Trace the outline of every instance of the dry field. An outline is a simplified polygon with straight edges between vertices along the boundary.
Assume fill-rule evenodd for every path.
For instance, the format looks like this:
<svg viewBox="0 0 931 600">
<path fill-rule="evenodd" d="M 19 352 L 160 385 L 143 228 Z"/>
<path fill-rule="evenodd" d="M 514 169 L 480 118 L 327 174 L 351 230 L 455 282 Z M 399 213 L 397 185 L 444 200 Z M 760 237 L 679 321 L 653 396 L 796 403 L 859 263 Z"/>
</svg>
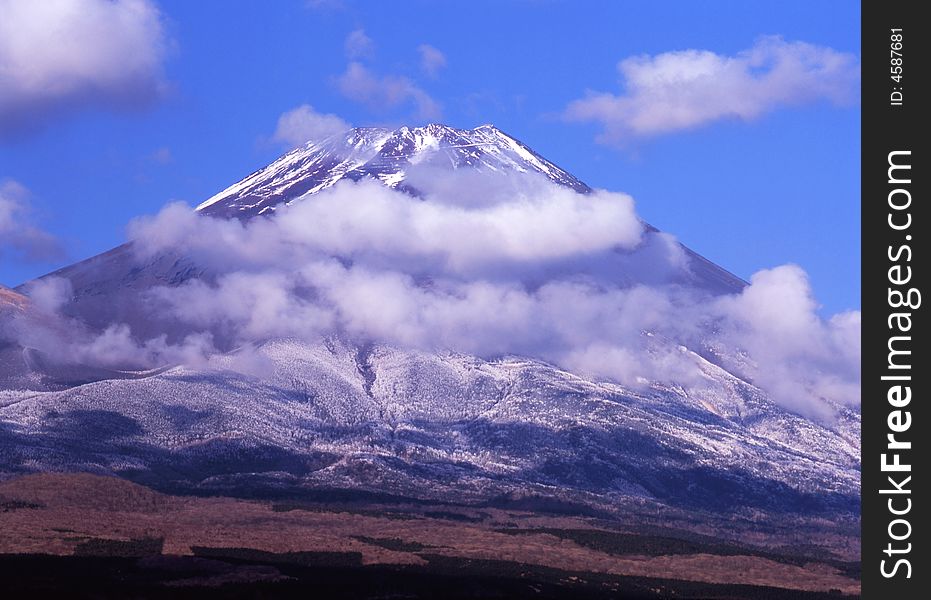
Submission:
<svg viewBox="0 0 931 600">
<path fill-rule="evenodd" d="M 26 476 L 0 483 L 0 555 L 129 556 L 162 569 L 170 557 L 233 558 L 241 562 L 236 568 L 176 577 L 167 586 L 216 586 L 245 581 L 282 582 L 290 577 L 273 563 L 334 564 L 362 569 L 373 566 L 430 571 L 432 565 L 469 564 L 511 564 L 518 576 L 529 567 L 556 574 L 562 586 L 597 580 L 610 587 L 617 576 L 663 580 L 666 584 L 642 587 L 662 598 L 669 580 L 852 594 L 860 594 L 855 565 L 826 557 L 823 561 L 749 548 L 602 528 L 588 518 L 550 516 L 500 509 L 423 506 L 353 506 L 349 508 L 216 497 L 186 497 L 166 495 L 120 479 L 83 474 L 46 474 Z"/>
</svg>

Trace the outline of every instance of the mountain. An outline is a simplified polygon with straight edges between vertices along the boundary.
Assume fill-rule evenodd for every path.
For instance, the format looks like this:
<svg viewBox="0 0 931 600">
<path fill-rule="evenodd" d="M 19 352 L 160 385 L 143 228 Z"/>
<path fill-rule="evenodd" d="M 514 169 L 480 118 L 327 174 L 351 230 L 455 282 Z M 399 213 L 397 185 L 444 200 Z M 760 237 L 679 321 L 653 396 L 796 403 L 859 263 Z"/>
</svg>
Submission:
<svg viewBox="0 0 931 600">
<path fill-rule="evenodd" d="M 739 515 L 746 530 L 764 520 L 770 528 L 802 518 L 818 518 L 816 528 L 854 527 L 859 510 L 859 412 L 838 405 L 833 422 L 813 421 L 785 409 L 755 385 L 726 370 L 701 348 L 690 348 L 647 332 L 650 352 L 678 352 L 698 366 L 702 381 L 695 385 L 655 381 L 637 388 L 587 379 L 541 360 L 523 356 L 485 358 L 449 352 L 431 353 L 329 335 L 315 341 L 287 338 L 263 339 L 212 357 L 208 363 L 140 371 L 96 370 L 78 365 L 60 365 L 33 347 L 8 347 L 8 358 L 20 355 L 33 383 L 0 391 L 0 470 L 6 473 L 72 470 L 114 474 L 164 490 L 209 494 L 272 494 L 351 493 L 446 502 L 544 507 L 619 516 L 636 507 L 666 508 L 694 515 Z M 298 148 L 196 207 L 200 213 L 220 218 L 254 219 L 346 180 L 373 179 L 417 197 L 419 191 L 408 175 L 421 166 L 489 172 L 512 171 L 536 174 L 586 195 L 591 188 L 492 125 L 465 130 L 430 124 L 421 128 L 358 129 Z M 145 290 L 212 278 L 210 269 L 181 254 L 164 253 L 140 263 L 129 244 L 53 273 L 70 281 L 74 294 L 62 310 L 92 328 L 125 321 L 143 336 L 164 331 L 165 323 L 146 306 Z M 721 294 L 739 291 L 747 284 L 688 249 L 688 280 L 679 282 Z M 0 290 L 9 305 L 23 303 L 18 292 Z"/>
<path fill-rule="evenodd" d="M 488 124 L 469 131 L 437 124 L 414 128 L 402 127 L 394 131 L 380 128 L 357 128 L 299 147 L 200 204 L 196 209 L 208 215 L 245 218 L 275 210 L 278 205 L 293 202 L 301 196 L 325 190 L 342 180 L 356 181 L 368 177 L 376 179 L 388 186 L 417 194 L 417 190 L 406 179 L 406 172 L 413 167 L 427 163 L 451 168 L 493 172 L 505 170 L 540 174 L 552 181 L 581 193 L 591 192 L 591 188 L 533 151 L 522 143 Z"/>
<path fill-rule="evenodd" d="M 31 318 L 33 311 L 32 304 L 27 296 L 0 285 L 0 389 L 20 388 L 39 383 L 32 375 L 23 358 L 23 348 L 17 342 L 19 328 Z"/>
<path fill-rule="evenodd" d="M 10 307 L 20 307 L 28 301 L 24 296 L 0 284 L 0 310 Z"/>
<path fill-rule="evenodd" d="M 721 512 L 755 509 L 820 515 L 849 514 L 858 508 L 859 418 L 850 412 L 832 429 L 784 411 L 759 390 L 703 360 L 701 369 L 714 385 L 701 393 L 658 385 L 642 391 L 586 380 L 539 361 L 515 357 L 491 361 L 455 354 L 435 355 L 384 346 L 361 348 L 330 337 L 315 345 L 286 339 L 260 344 L 256 353 L 267 360 L 267 374 L 248 375 L 235 371 L 238 352 L 214 358 L 209 368 L 178 367 L 137 379 L 108 378 L 56 392 L 20 394 L 3 409 L 6 470 L 76 470 L 116 474 L 171 491 L 230 492 L 262 489 L 348 489 L 410 497 L 480 501 L 538 495 L 614 512 L 632 498 L 652 500 L 676 507 Z"/>
</svg>

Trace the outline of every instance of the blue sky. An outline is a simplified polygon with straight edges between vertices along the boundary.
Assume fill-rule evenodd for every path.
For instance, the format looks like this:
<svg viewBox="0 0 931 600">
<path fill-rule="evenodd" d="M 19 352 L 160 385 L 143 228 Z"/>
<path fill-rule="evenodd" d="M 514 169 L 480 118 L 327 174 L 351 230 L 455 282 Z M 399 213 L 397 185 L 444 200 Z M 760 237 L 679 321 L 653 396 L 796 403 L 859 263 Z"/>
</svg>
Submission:
<svg viewBox="0 0 931 600">
<path fill-rule="evenodd" d="M 859 2 L 559 2 L 551 1 L 403 3 L 316 1 L 238 2 L 165 0 L 143 3 L 161 16 L 140 17 L 140 27 L 158 20 L 151 62 L 140 62 L 112 87 L 78 88 L 43 105 L 24 83 L 21 101 L 0 98 L 0 182 L 14 180 L 25 225 L 59 239 L 64 252 L 26 255 L 0 243 L 0 283 L 14 285 L 123 242 L 127 221 L 176 199 L 196 204 L 280 155 L 286 148 L 272 139 L 280 115 L 304 103 L 355 125 L 400 125 L 436 120 L 464 128 L 491 122 L 591 185 L 632 194 L 643 218 L 744 279 L 757 270 L 791 262 L 806 269 L 825 314 L 859 307 L 859 104 L 834 97 L 830 80 L 823 91 L 807 94 L 819 81 L 808 79 L 788 88 L 784 99 L 758 98 L 750 103 L 760 114 L 699 118 L 694 126 L 642 132 L 625 129 L 616 139 L 597 141 L 604 127 L 596 121 L 567 120 L 567 107 L 590 91 L 625 95 L 617 63 L 631 57 L 695 49 L 731 59 L 760 46 L 764 36 L 780 36 L 785 43 L 803 42 L 824 52 L 860 57 Z M 390 101 L 359 102 L 339 81 L 354 60 L 376 81 L 396 86 Z M 423 67 L 421 46 L 427 44 L 446 59 L 429 73 Z M 347 36 L 360 29 L 368 41 L 347 48 Z M 8 9 L 21 0 L 0 0 L 0 12 Z M 125 55 L 145 56 L 146 49 L 129 48 Z M 767 67 L 748 66 L 751 78 Z M 41 56 L 46 65 L 61 58 Z"/>
</svg>

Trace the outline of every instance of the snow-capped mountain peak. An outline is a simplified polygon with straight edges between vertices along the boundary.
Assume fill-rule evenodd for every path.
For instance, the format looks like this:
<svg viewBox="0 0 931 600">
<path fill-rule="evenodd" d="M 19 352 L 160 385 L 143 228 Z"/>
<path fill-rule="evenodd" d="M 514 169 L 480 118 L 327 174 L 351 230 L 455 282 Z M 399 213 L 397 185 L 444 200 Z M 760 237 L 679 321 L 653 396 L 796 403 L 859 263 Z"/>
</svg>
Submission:
<svg viewBox="0 0 931 600">
<path fill-rule="evenodd" d="M 521 142 L 488 123 L 470 130 L 438 124 L 430 124 L 420 127 L 401 127 L 395 130 L 368 127 L 352 129 L 299 147 L 200 204 L 197 210 L 209 215 L 245 218 L 270 211 L 303 195 L 323 190 L 344 179 L 355 180 L 372 177 L 393 188 L 414 191 L 406 182 L 406 172 L 411 166 L 430 161 L 455 169 L 465 167 L 481 170 L 539 173 L 552 181 L 584 193 L 591 189 L 570 174 L 536 153 Z"/>
</svg>

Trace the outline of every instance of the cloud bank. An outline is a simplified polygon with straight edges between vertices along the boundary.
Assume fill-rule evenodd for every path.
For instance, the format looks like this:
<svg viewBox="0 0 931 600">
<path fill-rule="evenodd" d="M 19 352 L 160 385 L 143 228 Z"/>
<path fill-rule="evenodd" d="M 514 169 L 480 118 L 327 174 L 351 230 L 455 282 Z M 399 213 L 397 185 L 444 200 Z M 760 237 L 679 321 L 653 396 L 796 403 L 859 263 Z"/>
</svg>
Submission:
<svg viewBox="0 0 931 600">
<path fill-rule="evenodd" d="M 627 58 L 617 65 L 625 92 L 621 94 L 591 92 L 566 106 L 564 117 L 570 121 L 599 123 L 603 129 L 598 140 L 616 145 L 632 138 L 655 136 L 698 127 L 724 119 L 752 120 L 781 107 L 823 101 L 842 105 L 856 102 L 859 91 L 860 65 L 855 55 L 803 42 L 788 42 L 779 37 L 772 36 L 760 38 L 754 46 L 733 56 L 727 56 L 704 50 L 689 50 Z"/>
<path fill-rule="evenodd" d="M 15 180 L 0 181 L 0 259 L 6 252 L 18 260 L 33 261 L 43 261 L 61 258 L 64 254 L 64 249 L 56 237 L 34 225 L 32 221 L 28 190 Z"/>
<path fill-rule="evenodd" d="M 159 256 L 184 256 L 205 274 L 176 285 L 163 284 L 147 290 L 137 304 L 147 307 L 140 318 L 164 324 L 165 334 L 146 339 L 134 337 L 130 323 L 113 323 L 94 334 L 77 323 L 58 326 L 71 336 L 66 344 L 59 333 L 44 340 L 33 326 L 30 341 L 74 360 L 111 367 L 152 367 L 171 362 L 202 364 L 211 353 L 280 336 L 313 341 L 332 334 L 362 343 L 374 342 L 430 351 L 468 353 L 487 358 L 514 355 L 535 357 L 592 378 L 644 389 L 655 383 L 699 391 L 709 385 L 706 358 L 764 389 L 779 403 L 800 413 L 828 419 L 839 405 L 859 405 L 859 312 L 821 319 L 804 271 L 791 265 L 759 272 L 744 289 L 721 296 L 695 285 L 688 257 L 673 237 L 644 227 L 627 195 L 600 190 L 582 195 L 537 176 L 497 173 L 481 186 L 462 173 L 433 173 L 418 198 L 369 180 L 342 182 L 325 191 L 304 197 L 266 216 L 244 221 L 206 217 L 181 204 L 168 205 L 157 215 L 134 220 L 129 229 L 138 264 L 152 264 Z M 71 288 L 53 281 L 32 292 L 35 303 L 50 312 L 67 300 Z"/>
<path fill-rule="evenodd" d="M 215 274 L 215 278 L 155 289 L 149 300 L 192 330 L 241 341 L 294 336 L 309 339 L 332 334 L 434 351 L 456 351 L 491 357 L 512 354 L 538 357 L 589 376 L 638 387 L 657 381 L 703 386 L 701 357 L 678 346 L 684 343 L 769 392 L 781 404 L 804 414 L 827 417 L 834 406 L 859 404 L 859 312 L 821 320 L 804 271 L 792 265 L 759 272 L 742 292 L 718 297 L 688 285 L 689 263 L 673 236 L 644 229 L 628 196 L 600 190 L 585 196 L 538 178 L 509 175 L 510 185 L 494 184 L 499 193 L 459 184 L 461 175 L 452 173 L 418 199 L 372 181 L 346 182 L 302 199 L 270 216 L 245 223 L 203 217 L 183 205 L 169 205 L 158 216 L 136 220 L 130 231 L 142 260 L 179 249 Z"/>
<path fill-rule="evenodd" d="M 150 0 L 43 0 L 39 2 L 0 0 L 0 137 L 12 136 L 44 125 L 55 116 L 86 108 L 125 109 L 146 106 L 159 97 L 165 86 L 162 65 L 169 45 L 161 13 Z"/>
</svg>

